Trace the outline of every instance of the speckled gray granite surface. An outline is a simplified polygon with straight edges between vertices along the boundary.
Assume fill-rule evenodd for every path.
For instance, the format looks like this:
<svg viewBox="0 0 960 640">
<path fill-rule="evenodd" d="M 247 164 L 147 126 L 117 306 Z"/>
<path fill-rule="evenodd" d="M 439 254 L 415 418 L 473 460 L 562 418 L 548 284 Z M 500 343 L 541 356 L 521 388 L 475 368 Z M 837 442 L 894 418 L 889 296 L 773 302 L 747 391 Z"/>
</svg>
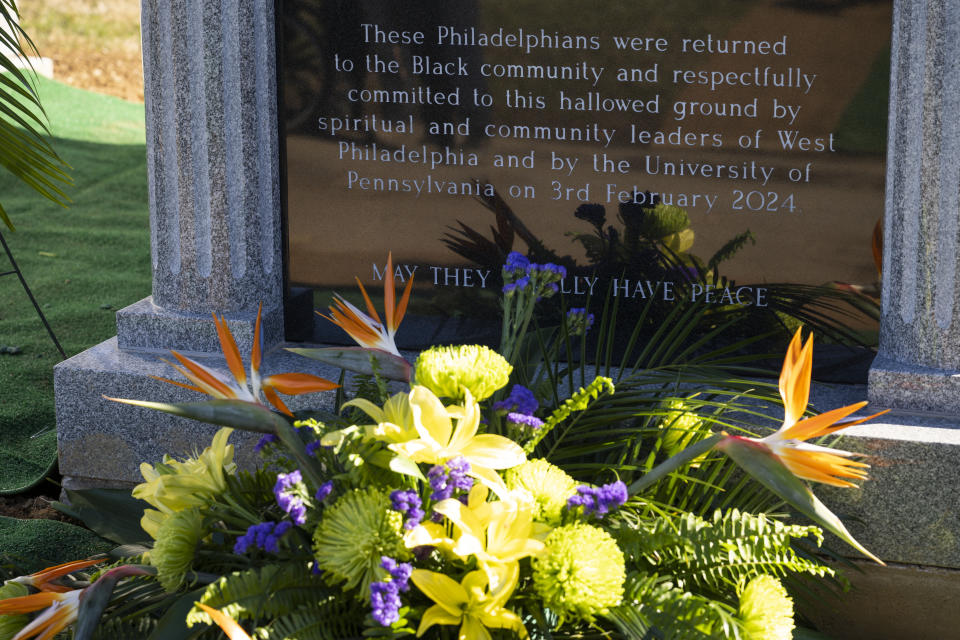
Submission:
<svg viewBox="0 0 960 640">
<path fill-rule="evenodd" d="M 210 441 L 217 427 L 155 411 L 108 401 L 103 396 L 170 402 L 201 401 L 207 397 L 157 380 L 150 376 L 160 376 L 180 380 L 180 376 L 161 360 L 167 354 L 119 350 L 115 337 L 57 365 L 54 371 L 60 469 L 69 482 L 106 485 L 111 483 L 140 481 L 139 466 L 141 462 L 158 462 L 166 452 L 175 457 L 185 457 L 205 447 Z M 260 371 L 265 375 L 294 371 L 312 373 L 336 381 L 340 370 L 288 352 L 279 347 L 266 353 Z M 333 392 L 282 397 L 291 409 L 316 408 L 333 409 Z M 255 465 L 256 455 L 252 449 L 259 436 L 251 433 L 238 432 L 231 438 L 237 445 L 238 462 L 248 467 Z M 220 356 L 194 356 L 199 363 L 218 368 L 229 378 L 225 363 Z"/>
<path fill-rule="evenodd" d="M 882 288 L 883 296 L 879 354 L 870 375 L 871 398 L 900 408 L 960 412 L 960 211 L 960 78 L 960 4 L 954 0 L 906 0 L 895 3 L 890 96 Z"/>
</svg>

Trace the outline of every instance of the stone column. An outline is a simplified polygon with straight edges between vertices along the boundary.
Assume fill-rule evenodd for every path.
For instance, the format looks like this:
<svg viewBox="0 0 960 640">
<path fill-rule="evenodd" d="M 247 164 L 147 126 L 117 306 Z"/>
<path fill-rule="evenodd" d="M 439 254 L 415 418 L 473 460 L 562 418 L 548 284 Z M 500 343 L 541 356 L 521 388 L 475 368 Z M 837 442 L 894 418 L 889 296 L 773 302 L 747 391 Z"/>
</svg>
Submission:
<svg viewBox="0 0 960 640">
<path fill-rule="evenodd" d="M 182 458 L 207 445 L 216 427 L 106 400 L 103 396 L 173 402 L 202 400 L 200 394 L 158 381 L 156 377 L 180 377 L 160 359 L 171 349 L 190 352 L 191 357 L 230 376 L 221 354 L 211 313 L 224 313 L 244 359 L 250 353 L 258 305 L 263 302 L 264 374 L 299 370 L 330 378 L 338 372 L 283 350 L 283 238 L 281 229 L 274 12 L 274 0 L 142 0 L 142 19 L 153 295 L 116 313 L 118 335 L 54 367 L 60 468 L 66 488 L 140 482 L 139 463 L 159 461 L 164 453 Z M 232 437 L 241 463 L 253 465 L 252 434 L 237 431 Z M 299 395 L 287 403 L 294 409 L 329 404 L 330 399 Z"/>
<path fill-rule="evenodd" d="M 273 2 L 269 0 L 142 0 L 142 26 L 153 284 L 152 296 L 117 313 L 119 348 L 174 349 L 198 352 L 219 351 L 211 312 L 226 314 L 242 352 L 249 352 L 258 305 L 262 302 L 264 342 L 267 347 L 282 340 L 283 271 L 280 205 L 276 74 Z"/>
<path fill-rule="evenodd" d="M 880 348 L 869 375 L 869 400 L 883 406 L 960 414 L 960 0 L 902 0 L 895 3 L 888 145 L 888 167 L 884 243 Z"/>
</svg>

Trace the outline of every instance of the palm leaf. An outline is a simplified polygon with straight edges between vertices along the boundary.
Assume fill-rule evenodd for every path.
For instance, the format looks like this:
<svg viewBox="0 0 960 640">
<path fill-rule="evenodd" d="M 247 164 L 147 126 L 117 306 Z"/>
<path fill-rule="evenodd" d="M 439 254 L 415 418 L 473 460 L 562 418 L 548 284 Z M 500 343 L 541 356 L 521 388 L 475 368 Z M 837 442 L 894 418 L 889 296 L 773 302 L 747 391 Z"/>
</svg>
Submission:
<svg viewBox="0 0 960 640">
<path fill-rule="evenodd" d="M 19 13 L 14 0 L 0 0 L 0 24 L 6 29 L 0 29 L 0 51 L 13 51 L 12 59 L 7 53 L 0 53 L 0 165 L 39 194 L 64 207 L 70 200 L 61 187 L 73 184 L 67 172 L 69 167 L 57 154 L 46 138 L 49 134 L 46 116 L 37 93 L 27 74 L 17 67 L 13 58 L 27 59 L 30 52 L 36 53 L 36 47 L 19 25 Z M 15 228 L 7 212 L 0 203 L 0 219 L 12 232 Z M 25 41 L 26 47 L 20 45 L 21 38 Z"/>
</svg>

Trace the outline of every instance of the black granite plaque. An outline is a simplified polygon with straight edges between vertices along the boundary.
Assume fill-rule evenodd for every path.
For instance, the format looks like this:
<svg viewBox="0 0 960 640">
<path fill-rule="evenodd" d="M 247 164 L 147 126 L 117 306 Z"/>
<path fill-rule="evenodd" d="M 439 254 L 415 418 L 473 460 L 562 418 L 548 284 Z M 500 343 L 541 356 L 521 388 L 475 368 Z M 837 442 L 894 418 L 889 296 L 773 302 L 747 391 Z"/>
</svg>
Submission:
<svg viewBox="0 0 960 640">
<path fill-rule="evenodd" d="M 781 285 L 827 285 L 873 304 L 878 274 L 873 236 L 882 215 L 891 2 L 826 0 L 529 1 L 525 0 L 298 0 L 280 4 L 290 282 L 323 290 L 351 291 L 355 275 L 374 288 L 382 280 L 387 252 L 393 252 L 397 282 L 415 276 L 415 315 L 483 322 L 496 314 L 500 262 L 510 248 L 570 266 L 563 288 L 572 307 L 611 293 L 627 305 L 672 292 L 684 301 L 717 306 L 769 306 Z M 401 334 L 414 343 L 437 338 L 434 324 L 412 322 Z M 868 336 L 872 327 L 862 316 L 835 316 L 849 328 Z M 472 330 L 462 325 L 451 331 L 468 341 Z"/>
</svg>

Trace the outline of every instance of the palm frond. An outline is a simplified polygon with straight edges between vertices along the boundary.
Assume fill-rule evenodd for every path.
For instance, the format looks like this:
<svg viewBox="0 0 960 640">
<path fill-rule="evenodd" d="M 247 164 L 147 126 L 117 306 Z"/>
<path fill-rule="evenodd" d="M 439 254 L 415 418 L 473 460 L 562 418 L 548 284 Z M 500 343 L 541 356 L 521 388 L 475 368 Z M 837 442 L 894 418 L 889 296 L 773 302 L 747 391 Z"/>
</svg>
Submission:
<svg viewBox="0 0 960 640">
<path fill-rule="evenodd" d="M 0 165 L 39 194 L 64 207 L 70 200 L 61 187 L 73 184 L 67 172 L 69 167 L 57 154 L 46 138 L 49 134 L 46 115 L 35 87 L 30 80 L 30 72 L 26 73 L 15 64 L 15 57 L 26 61 L 30 52 L 36 53 L 36 48 L 19 24 L 19 13 L 14 0 L 0 0 L 0 21 L 6 29 L 0 29 L 0 51 L 12 51 L 12 57 L 6 53 L 0 53 Z M 0 219 L 11 231 L 15 228 L 7 212 L 0 203 Z M 21 38 L 26 42 L 26 47 L 21 45 Z"/>
</svg>

